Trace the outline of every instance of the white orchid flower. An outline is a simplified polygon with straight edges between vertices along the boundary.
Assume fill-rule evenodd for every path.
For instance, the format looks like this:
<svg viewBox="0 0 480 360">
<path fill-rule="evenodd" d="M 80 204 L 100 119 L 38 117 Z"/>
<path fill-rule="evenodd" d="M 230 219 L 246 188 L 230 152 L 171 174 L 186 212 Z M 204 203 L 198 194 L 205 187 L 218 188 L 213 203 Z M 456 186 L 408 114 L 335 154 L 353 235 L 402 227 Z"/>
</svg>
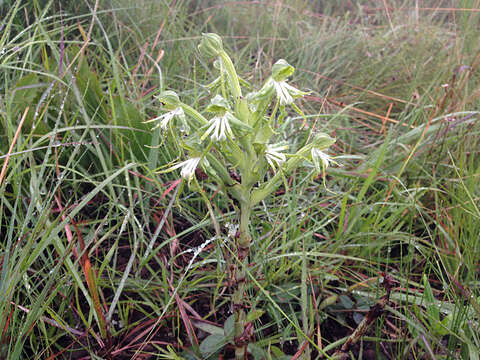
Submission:
<svg viewBox="0 0 480 360">
<path fill-rule="evenodd" d="M 209 127 L 204 134 L 201 139 L 203 139 L 210 135 L 211 139 L 214 141 L 225 141 L 227 137 L 233 138 L 233 133 L 230 126 L 229 122 L 234 116 L 228 112 L 226 112 L 220 116 L 216 116 L 209 121 Z"/>
<path fill-rule="evenodd" d="M 196 158 L 191 158 L 177 164 L 170 168 L 168 171 L 171 171 L 176 169 L 181 168 L 181 175 L 182 177 L 190 182 L 192 179 L 195 173 L 195 171 L 199 164 L 201 160 L 201 157 L 194 157 Z"/>
<path fill-rule="evenodd" d="M 277 166 L 281 167 L 284 162 L 286 161 L 286 155 L 280 152 L 288 149 L 288 145 L 267 145 L 266 151 L 265 152 L 265 156 L 270 166 L 275 170 Z"/>
<path fill-rule="evenodd" d="M 154 127 L 151 129 L 153 130 L 159 127 L 163 130 L 166 130 L 169 123 L 174 117 L 178 117 L 182 122 L 182 124 L 185 123 L 185 115 L 183 110 L 181 107 L 177 107 L 177 108 L 151 120 L 150 120 L 144 122 L 146 123 L 158 121 L 160 122 Z"/>
<path fill-rule="evenodd" d="M 311 154 L 314 165 L 317 172 L 321 172 L 321 171 L 326 169 L 333 162 L 334 162 L 330 156 L 322 151 L 314 147 L 314 148 L 311 149 Z"/>
<path fill-rule="evenodd" d="M 276 94 L 280 101 L 280 105 L 291 105 L 296 97 L 300 97 L 307 93 L 305 93 L 290 85 L 285 81 L 277 81 L 273 80 L 273 85 L 275 89 Z"/>
</svg>

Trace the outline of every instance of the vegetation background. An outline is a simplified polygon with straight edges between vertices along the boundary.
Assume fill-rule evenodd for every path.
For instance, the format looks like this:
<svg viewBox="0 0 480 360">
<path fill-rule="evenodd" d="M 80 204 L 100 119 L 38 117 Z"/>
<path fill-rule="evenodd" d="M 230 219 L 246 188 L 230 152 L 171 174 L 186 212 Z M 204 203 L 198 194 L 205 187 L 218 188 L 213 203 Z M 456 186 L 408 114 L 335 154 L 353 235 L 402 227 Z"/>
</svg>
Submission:
<svg viewBox="0 0 480 360">
<path fill-rule="evenodd" d="M 245 297 L 257 312 L 248 349 L 253 359 L 343 358 L 362 359 L 480 359 L 480 249 L 479 62 L 480 0 L 353 0 L 337 1 L 275 0 L 260 1 L 124 0 L 72 2 L 0 0 L 0 314 L 0 359 L 216 359 L 232 357 L 233 345 L 225 339 L 232 283 L 227 265 L 236 260 L 210 240 L 215 232 L 208 211 L 199 193 L 175 192 L 179 173 L 160 174 L 156 171 L 180 156 L 175 143 L 143 123 L 163 111 L 154 96 L 166 89 L 175 89 L 185 102 L 203 108 L 211 96 L 203 85 L 212 80 L 211 67 L 196 52 L 202 31 L 221 34 L 240 75 L 256 88 L 269 76 L 272 64 L 282 57 L 297 68 L 293 83 L 312 92 L 299 103 L 312 129 L 325 131 L 338 139 L 331 153 L 340 165 L 326 171 L 327 190 L 321 178 L 311 179 L 311 169 L 300 170 L 288 179 L 288 187 L 254 209 L 251 282 Z M 205 193 L 211 199 L 221 227 L 237 222 L 236 215 L 214 185 L 203 179 Z M 383 307 L 358 342 L 341 353 L 342 346 L 376 303 Z M 294 143 L 303 120 L 290 113 L 284 140 Z M 233 242 L 225 230 L 225 250 Z"/>
</svg>

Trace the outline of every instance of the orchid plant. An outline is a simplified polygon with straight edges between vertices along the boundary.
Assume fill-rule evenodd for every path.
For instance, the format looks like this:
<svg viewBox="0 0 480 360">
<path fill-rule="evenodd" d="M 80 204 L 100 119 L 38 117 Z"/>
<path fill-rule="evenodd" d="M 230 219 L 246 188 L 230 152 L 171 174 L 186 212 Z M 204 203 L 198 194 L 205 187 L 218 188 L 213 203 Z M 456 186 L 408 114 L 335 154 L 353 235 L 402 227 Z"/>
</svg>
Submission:
<svg viewBox="0 0 480 360">
<path fill-rule="evenodd" d="M 247 286 L 245 270 L 248 266 L 249 251 L 252 239 L 249 227 L 252 210 L 257 204 L 265 199 L 284 183 L 285 177 L 298 167 L 306 162 L 312 163 L 316 173 L 324 172 L 333 159 L 324 151 L 336 141 L 326 133 L 311 134 L 310 140 L 293 153 L 288 153 L 289 145 L 275 140 L 280 137 L 276 130 L 286 116 L 288 107 L 304 117 L 295 100 L 307 94 L 288 83 L 288 78 L 293 75 L 295 68 L 282 59 L 273 64 L 272 73 L 260 90 L 243 95 L 241 85 L 246 82 L 240 79 L 230 58 L 223 47 L 222 39 L 216 34 L 208 33 L 204 35 L 198 48 L 201 54 L 208 59 L 214 59 L 214 66 L 218 72 L 218 77 L 207 87 L 211 94 L 211 101 L 202 112 L 182 102 L 174 91 L 165 91 L 158 96 L 158 100 L 163 104 L 164 114 L 150 121 L 157 122 L 155 127 L 176 136 L 179 144 L 183 147 L 188 158 L 168 168 L 165 172 L 180 169 L 180 174 L 192 190 L 200 190 L 200 184 L 196 177 L 196 171 L 199 167 L 207 174 L 209 180 L 217 183 L 223 189 L 223 194 L 234 200 L 239 208 L 238 230 L 235 240 L 236 257 L 235 276 L 236 284 L 232 297 L 232 308 L 234 312 L 234 323 L 233 338 L 236 348 L 236 359 L 244 359 L 246 349 L 245 328 L 247 324 L 247 317 L 245 312 L 244 295 Z M 240 176 L 231 176 L 232 172 Z"/>
</svg>

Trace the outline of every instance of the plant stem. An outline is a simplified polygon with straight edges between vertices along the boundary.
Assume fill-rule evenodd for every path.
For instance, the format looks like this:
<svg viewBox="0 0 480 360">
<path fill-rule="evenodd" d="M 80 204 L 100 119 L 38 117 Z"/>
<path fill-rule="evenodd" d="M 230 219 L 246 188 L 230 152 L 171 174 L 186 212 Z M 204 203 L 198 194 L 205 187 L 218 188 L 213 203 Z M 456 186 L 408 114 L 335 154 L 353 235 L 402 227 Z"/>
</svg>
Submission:
<svg viewBox="0 0 480 360">
<path fill-rule="evenodd" d="M 246 315 L 244 309 L 244 294 L 246 287 L 246 272 L 248 268 L 248 256 L 251 240 L 251 236 L 249 232 L 249 226 L 251 211 L 250 201 L 241 201 L 240 223 L 239 228 L 240 235 L 237 242 L 237 249 L 238 265 L 235 270 L 235 274 L 236 288 L 233 295 L 233 306 L 235 319 L 234 332 L 234 337 L 236 346 L 235 353 L 235 359 L 240 360 L 245 358 L 245 354 L 247 342 L 243 335 L 246 323 Z M 250 200 L 250 196 L 248 194 L 248 199 Z"/>
<path fill-rule="evenodd" d="M 240 217 L 240 223 L 239 227 L 240 235 L 238 241 L 239 248 L 248 248 L 251 241 L 251 237 L 249 231 L 249 225 L 250 221 L 251 209 L 250 201 L 241 202 Z M 248 196 L 248 200 L 250 200 L 250 196 Z M 242 261 L 243 259 L 241 256 L 240 258 Z"/>
</svg>

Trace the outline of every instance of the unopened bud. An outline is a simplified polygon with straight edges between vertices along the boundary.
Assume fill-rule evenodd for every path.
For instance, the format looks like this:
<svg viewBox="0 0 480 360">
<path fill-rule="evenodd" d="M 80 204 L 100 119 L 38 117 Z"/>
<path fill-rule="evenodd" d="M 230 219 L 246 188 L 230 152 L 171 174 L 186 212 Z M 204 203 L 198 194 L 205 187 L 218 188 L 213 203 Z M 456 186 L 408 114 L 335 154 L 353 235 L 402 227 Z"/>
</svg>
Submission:
<svg viewBox="0 0 480 360">
<path fill-rule="evenodd" d="M 223 49 L 223 45 L 222 40 L 220 36 L 214 33 L 203 33 L 201 42 L 198 47 L 201 54 L 207 57 L 217 57 Z"/>
<path fill-rule="evenodd" d="M 207 107 L 205 110 L 208 112 L 215 113 L 222 113 L 226 112 L 229 108 L 227 101 L 220 95 L 216 95 L 211 101 L 211 102 Z"/>
<path fill-rule="evenodd" d="M 157 98 L 167 109 L 172 109 L 177 108 L 180 104 L 181 103 L 179 98 L 177 94 L 173 91 L 167 90 L 158 95 Z"/>
<path fill-rule="evenodd" d="M 289 76 L 293 75 L 294 71 L 295 71 L 294 67 L 289 64 L 286 60 L 282 59 L 280 59 L 273 65 L 272 70 L 272 77 L 276 82 L 285 81 Z"/>
</svg>

